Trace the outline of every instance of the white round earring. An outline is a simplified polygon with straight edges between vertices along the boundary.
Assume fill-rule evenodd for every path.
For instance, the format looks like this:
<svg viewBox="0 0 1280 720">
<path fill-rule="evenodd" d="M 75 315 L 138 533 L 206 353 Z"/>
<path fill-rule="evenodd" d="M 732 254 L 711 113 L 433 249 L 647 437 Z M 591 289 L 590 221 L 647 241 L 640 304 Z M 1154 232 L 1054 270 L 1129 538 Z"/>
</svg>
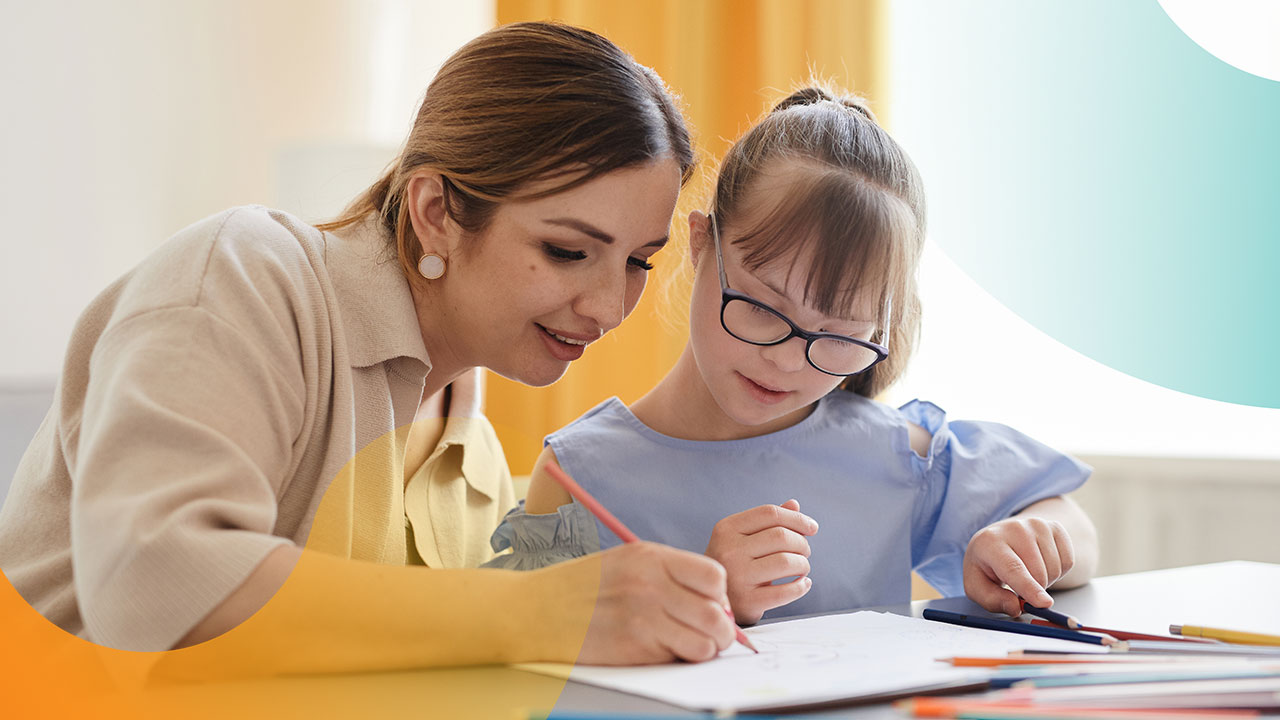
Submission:
<svg viewBox="0 0 1280 720">
<path fill-rule="evenodd" d="M 428 253 L 421 258 L 418 264 L 419 273 L 425 278 L 429 280 L 434 280 L 443 276 L 445 272 L 446 266 L 445 259 L 440 255 L 432 253 Z"/>
</svg>

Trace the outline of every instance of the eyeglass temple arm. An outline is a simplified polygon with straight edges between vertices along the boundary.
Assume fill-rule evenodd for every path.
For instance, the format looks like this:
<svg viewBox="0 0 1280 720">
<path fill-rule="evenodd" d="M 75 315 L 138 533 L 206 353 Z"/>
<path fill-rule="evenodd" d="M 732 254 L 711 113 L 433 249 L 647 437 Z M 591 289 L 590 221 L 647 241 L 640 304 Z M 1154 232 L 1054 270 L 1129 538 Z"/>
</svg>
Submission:
<svg viewBox="0 0 1280 720">
<path fill-rule="evenodd" d="M 716 257 L 720 283 L 722 288 L 728 288 L 727 277 L 724 267 L 716 217 L 713 211 L 708 217 L 710 223 Z"/>
<path fill-rule="evenodd" d="M 886 298 L 885 311 L 885 325 L 883 334 L 881 339 L 881 343 L 885 348 L 889 348 L 890 328 L 890 320 L 892 316 L 892 295 Z"/>
</svg>

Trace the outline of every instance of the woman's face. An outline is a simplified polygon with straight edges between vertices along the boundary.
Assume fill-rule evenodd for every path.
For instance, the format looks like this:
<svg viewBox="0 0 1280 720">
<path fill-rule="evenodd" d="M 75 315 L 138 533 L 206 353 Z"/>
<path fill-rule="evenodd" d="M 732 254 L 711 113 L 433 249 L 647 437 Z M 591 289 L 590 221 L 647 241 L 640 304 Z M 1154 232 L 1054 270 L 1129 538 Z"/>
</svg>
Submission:
<svg viewBox="0 0 1280 720">
<path fill-rule="evenodd" d="M 665 158 L 640 166 L 613 171 L 569 190 L 543 198 L 500 204 L 482 235 L 467 240 L 465 246 L 451 253 L 441 289 L 439 308 L 451 332 L 439 339 L 445 348 L 428 347 L 434 359 L 437 352 L 447 352 L 464 365 L 484 366 L 503 376 L 533 386 L 546 386 L 561 377 L 571 362 L 582 356 L 586 346 L 617 326 L 636 306 L 646 284 L 648 260 L 666 244 L 680 186 L 680 168 L 673 159 Z"/>
</svg>

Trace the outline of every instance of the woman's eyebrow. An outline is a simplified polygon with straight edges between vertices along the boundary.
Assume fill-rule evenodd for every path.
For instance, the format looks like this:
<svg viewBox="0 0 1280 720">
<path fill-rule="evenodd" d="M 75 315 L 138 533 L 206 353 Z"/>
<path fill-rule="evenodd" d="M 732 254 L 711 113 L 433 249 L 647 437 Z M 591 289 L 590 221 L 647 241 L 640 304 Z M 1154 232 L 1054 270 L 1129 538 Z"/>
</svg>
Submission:
<svg viewBox="0 0 1280 720">
<path fill-rule="evenodd" d="M 608 233 L 584 221 L 574 218 L 565 217 L 545 219 L 542 221 L 546 224 L 569 228 L 594 238 L 602 242 L 607 245 L 614 243 L 614 237 Z"/>
</svg>

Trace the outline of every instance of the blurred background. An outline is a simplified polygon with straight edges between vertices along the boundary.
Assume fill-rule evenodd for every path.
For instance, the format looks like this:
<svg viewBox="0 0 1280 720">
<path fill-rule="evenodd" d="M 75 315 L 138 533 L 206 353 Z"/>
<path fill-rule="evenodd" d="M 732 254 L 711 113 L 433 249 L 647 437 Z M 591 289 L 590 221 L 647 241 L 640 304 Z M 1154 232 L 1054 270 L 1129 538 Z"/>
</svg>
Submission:
<svg viewBox="0 0 1280 720">
<path fill-rule="evenodd" d="M 0 38 L 0 76 L 7 109 L 0 116 L 0 211 L 5 219 L 0 289 L 0 496 L 47 407 L 74 319 L 92 297 L 180 228 L 232 205 L 260 202 L 316 222 L 333 216 L 394 158 L 428 82 L 441 62 L 466 41 L 497 23 L 553 18 L 600 31 L 657 71 L 683 100 L 701 155 L 701 174 L 684 193 L 673 230 L 679 242 L 659 256 L 649 289 L 631 319 L 595 346 L 555 386 L 532 390 L 493 376 L 487 405 L 516 475 L 527 473 L 545 435 L 613 394 L 632 402 L 662 376 L 684 346 L 685 214 L 707 204 L 717 156 L 770 105 L 814 73 L 867 97 L 881 121 L 917 157 L 933 204 L 965 189 L 965 177 L 932 148 L 968 142 L 950 117 L 983 111 L 957 101 L 939 113 L 932 99 L 958 97 L 955 80 L 922 64 L 962 30 L 938 24 L 934 7 L 923 0 L 651 0 L 647 2 L 376 0 L 121 0 L 111 3 L 66 0 L 46 3 L 5 2 Z M 1280 410 L 1222 402 L 1177 392 L 1110 369 L 1039 331 L 973 280 L 984 274 L 967 254 L 964 268 L 942 248 L 988 218 L 931 217 L 930 242 L 920 275 L 926 318 L 920 350 L 908 375 L 881 399 L 898 405 L 918 396 L 936 402 L 955 416 L 1002 421 L 1092 463 L 1097 475 L 1078 495 L 1102 531 L 1106 574 L 1238 558 L 1280 562 Z M 1019 58 L 1001 54 L 997 35 L 980 41 L 1014 72 Z M 999 268 L 1005 275 L 1035 272 L 1015 265 Z"/>
</svg>

